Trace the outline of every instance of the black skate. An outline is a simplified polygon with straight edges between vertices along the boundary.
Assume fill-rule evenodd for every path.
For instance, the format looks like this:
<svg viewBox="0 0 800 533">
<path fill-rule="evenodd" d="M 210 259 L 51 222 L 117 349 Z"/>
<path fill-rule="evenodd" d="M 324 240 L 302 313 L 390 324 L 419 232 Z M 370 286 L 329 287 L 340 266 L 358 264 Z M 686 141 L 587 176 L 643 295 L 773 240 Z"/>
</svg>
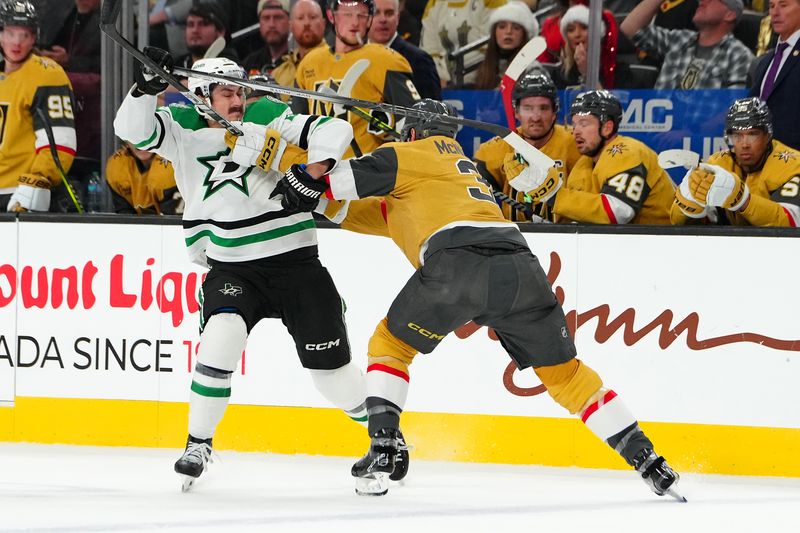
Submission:
<svg viewBox="0 0 800 533">
<path fill-rule="evenodd" d="M 394 471 L 390 474 L 389 479 L 396 482 L 403 480 L 407 475 L 409 467 L 409 451 L 412 447 L 407 444 L 401 431 L 397 430 L 397 442 L 398 450 L 395 459 Z"/>
<path fill-rule="evenodd" d="M 399 431 L 395 429 L 383 428 L 372 437 L 370 448 L 366 455 L 356 462 L 351 469 L 351 473 L 356 479 L 355 492 L 360 495 L 379 496 L 385 495 L 388 491 L 388 484 L 389 476 L 394 472 L 396 459 L 398 452 L 398 437 Z"/>
<path fill-rule="evenodd" d="M 205 470 L 209 462 L 211 462 L 212 444 L 212 439 L 201 440 L 189 435 L 184 453 L 174 465 L 174 471 L 183 477 L 182 492 L 186 492 L 190 490 L 194 483 Z"/>
<path fill-rule="evenodd" d="M 686 498 L 678 494 L 675 489 L 680 476 L 668 465 L 663 457 L 658 455 L 653 450 L 645 449 L 638 453 L 634 459 L 635 468 L 641 475 L 646 484 L 659 496 L 667 494 L 679 501 L 686 502 Z"/>
</svg>

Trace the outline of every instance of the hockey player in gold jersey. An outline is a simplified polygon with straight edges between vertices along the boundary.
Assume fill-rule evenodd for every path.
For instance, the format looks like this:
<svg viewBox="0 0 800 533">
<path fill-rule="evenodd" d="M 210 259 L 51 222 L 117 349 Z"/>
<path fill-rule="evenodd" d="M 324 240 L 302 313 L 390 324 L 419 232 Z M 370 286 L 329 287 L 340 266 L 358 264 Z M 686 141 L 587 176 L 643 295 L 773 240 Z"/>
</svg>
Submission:
<svg viewBox="0 0 800 533">
<path fill-rule="evenodd" d="M 298 66 L 295 81 L 300 89 L 317 90 L 326 85 L 335 90 L 351 66 L 360 59 L 370 60 L 370 65 L 355 84 L 350 97 L 375 102 L 383 102 L 406 106 L 412 105 L 420 98 L 411 78 L 411 68 L 407 60 L 397 52 L 379 44 L 364 44 L 374 11 L 374 0 L 329 0 L 328 18 L 333 23 L 336 37 L 334 48 L 322 47 L 310 51 Z M 372 126 L 365 120 L 348 111 L 347 118 L 354 130 L 354 140 L 345 154 L 346 158 L 369 153 L 386 141 L 384 129 Z M 294 97 L 292 107 L 294 112 L 333 116 L 335 112 L 332 105 Z M 371 111 L 376 118 L 394 128 L 399 129 L 394 117 L 378 111 Z"/>
<path fill-rule="evenodd" d="M 413 107 L 430 113 L 423 118 L 407 117 L 402 133 L 405 142 L 385 144 L 369 155 L 341 162 L 328 176 L 329 189 L 294 165 L 282 180 L 279 188 L 289 192 L 290 207 L 325 194 L 329 198 L 350 200 L 369 197 L 382 197 L 366 203 L 355 202 L 347 216 L 358 221 L 346 227 L 390 236 L 417 270 L 392 303 L 387 315 L 378 325 L 368 345 L 367 392 L 368 425 L 372 440 L 368 453 L 352 467 L 358 494 L 381 495 L 388 491 L 387 477 L 394 472 L 400 416 L 409 390 L 409 366 L 418 352 L 429 353 L 452 331 L 471 320 L 495 329 L 502 345 L 520 369 L 532 367 L 555 401 L 583 420 L 589 428 L 634 467 L 656 493 L 677 496 L 673 487 L 679 476 L 663 461 L 617 394 L 605 387 L 599 375 L 576 358 L 576 350 L 563 313 L 542 269 L 516 225 L 504 219 L 484 179 L 454 139 L 458 126 L 441 115 L 456 116 L 454 107 L 426 98 Z M 304 199 L 293 203 L 294 196 Z"/>
<path fill-rule="evenodd" d="M 571 105 L 569 114 L 572 119 L 573 135 L 578 151 L 582 154 L 570 173 L 565 188 L 560 181 L 548 185 L 533 182 L 529 188 L 539 191 L 533 201 L 550 202 L 557 222 L 575 221 L 602 224 L 668 224 L 670 207 L 674 196 L 674 185 L 666 172 L 659 166 L 656 153 L 638 140 L 617 134 L 622 117 L 622 108 L 618 99 L 610 92 L 602 90 L 585 92 L 578 95 Z M 504 168 L 510 177 L 525 173 L 523 164 L 514 159 L 508 159 Z"/>
<path fill-rule="evenodd" d="M 106 179 L 112 191 L 114 209 L 116 213 L 139 214 L 181 214 L 183 210 L 183 201 L 177 188 L 172 163 L 157 154 L 139 149 L 127 142 L 109 158 L 106 167 Z"/>
<path fill-rule="evenodd" d="M 551 169 L 564 183 L 580 155 L 569 131 L 563 126 L 556 124 L 558 108 L 558 97 L 555 85 L 547 76 L 537 72 L 531 72 L 522 76 L 517 82 L 511 94 L 516 117 L 520 124 L 517 131 L 527 142 L 547 155 L 555 161 L 555 168 Z M 503 167 L 504 161 L 508 155 L 514 153 L 514 149 L 500 138 L 496 137 L 480 146 L 473 157 L 481 174 L 499 191 L 517 203 L 504 201 L 501 208 L 505 217 L 512 221 L 530 221 L 533 213 L 552 222 L 552 214 L 543 208 L 546 204 L 539 203 L 536 212 L 530 202 L 530 197 L 523 192 L 512 189 Z"/>
<path fill-rule="evenodd" d="M 38 16 L 32 3 L 28 1 L 5 1 L 0 6 L 0 44 L 4 52 L 0 64 L 0 209 L 4 211 L 48 211 L 50 204 L 50 189 L 62 181 L 61 175 L 51 153 L 46 127 L 51 127 L 58 156 L 65 173 L 70 168 L 75 155 L 76 141 L 74 123 L 72 90 L 64 70 L 55 61 L 34 54 L 33 50 L 38 34 Z"/>
<path fill-rule="evenodd" d="M 755 97 L 736 100 L 727 112 L 725 136 L 730 148 L 714 154 L 698 169 L 689 171 L 675 194 L 675 198 L 670 215 L 673 224 L 684 224 L 696 221 L 726 223 L 738 225 L 795 227 L 800 223 L 800 153 L 772 138 L 772 118 L 767 104 Z"/>
</svg>

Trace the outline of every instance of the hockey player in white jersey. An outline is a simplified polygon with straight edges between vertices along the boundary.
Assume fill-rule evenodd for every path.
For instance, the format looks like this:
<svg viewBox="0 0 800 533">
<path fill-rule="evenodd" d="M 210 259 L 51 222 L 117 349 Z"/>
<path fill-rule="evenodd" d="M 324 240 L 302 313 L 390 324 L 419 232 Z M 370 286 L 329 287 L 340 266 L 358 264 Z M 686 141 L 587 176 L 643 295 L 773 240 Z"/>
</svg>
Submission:
<svg viewBox="0 0 800 533">
<path fill-rule="evenodd" d="M 288 142 L 308 151 L 306 171 L 311 175 L 320 176 L 336 165 L 353 136 L 351 125 L 341 119 L 291 114 L 288 107 L 275 99 L 262 99 L 246 108 L 243 88 L 190 78 L 188 88 L 204 99 L 222 117 L 237 124 L 245 134 L 237 138 L 192 106 L 171 106 L 157 109 L 157 95 L 166 89 L 167 83 L 137 62 L 136 83 L 119 108 L 114 124 L 116 135 L 140 148 L 158 153 L 173 163 L 176 182 L 185 202 L 183 221 L 186 244 L 192 261 L 211 268 L 202 286 L 201 341 L 190 392 L 189 434 L 185 451 L 174 467 L 184 478 L 183 490 L 188 490 L 205 469 L 211 455 L 213 436 L 227 406 L 231 392 L 231 378 L 244 349 L 249 332 L 261 318 L 281 318 L 293 338 L 302 365 L 309 370 L 317 389 L 331 402 L 364 426 L 366 422 L 364 373 L 351 362 L 342 301 L 329 274 L 318 259 L 315 223 L 311 214 L 283 208 L 279 192 L 291 195 L 292 191 L 274 190 L 282 175 L 278 166 Z M 245 78 L 244 70 L 231 60 L 218 58 L 198 60 L 192 68 L 200 71 Z M 144 54 L 169 70 L 173 58 L 164 50 L 146 47 Z"/>
</svg>

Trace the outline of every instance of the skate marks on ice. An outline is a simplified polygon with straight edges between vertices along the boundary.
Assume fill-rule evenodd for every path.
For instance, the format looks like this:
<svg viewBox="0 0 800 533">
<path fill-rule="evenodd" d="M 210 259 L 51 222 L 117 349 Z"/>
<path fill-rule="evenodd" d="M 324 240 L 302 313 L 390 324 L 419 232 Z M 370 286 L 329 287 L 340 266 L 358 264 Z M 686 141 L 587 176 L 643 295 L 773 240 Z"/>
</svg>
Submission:
<svg viewBox="0 0 800 533">
<path fill-rule="evenodd" d="M 589 527 L 593 532 L 658 531 L 698 531 L 703 525 L 728 532 L 763 531 L 766 523 L 770 532 L 800 531 L 800 519 L 794 510 L 800 502 L 800 480 L 682 474 L 680 485 L 687 504 L 654 495 L 634 472 L 417 461 L 403 486 L 391 485 L 388 494 L 380 498 L 358 497 L 354 492 L 354 479 L 348 474 L 355 458 L 288 456 L 223 451 L 188 493 L 181 493 L 180 480 L 171 468 L 180 450 L 0 444 L 0 531 L 107 531 L 112 532 L 149 530 L 180 531 L 305 531 L 314 530 L 352 533 L 373 527 L 380 532 L 439 528 L 461 531 L 508 531 L 512 529 L 574 531 Z"/>
</svg>

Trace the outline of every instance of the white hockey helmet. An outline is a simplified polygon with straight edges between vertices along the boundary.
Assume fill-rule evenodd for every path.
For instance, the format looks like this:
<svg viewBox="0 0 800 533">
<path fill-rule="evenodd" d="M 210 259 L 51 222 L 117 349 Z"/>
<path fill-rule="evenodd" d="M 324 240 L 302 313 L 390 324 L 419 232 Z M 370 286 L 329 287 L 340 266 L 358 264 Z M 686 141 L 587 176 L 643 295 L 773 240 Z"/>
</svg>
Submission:
<svg viewBox="0 0 800 533">
<path fill-rule="evenodd" d="M 220 57 L 214 58 L 206 58 L 196 61 L 192 66 L 192 70 L 243 79 L 247 79 L 246 73 L 242 67 L 235 62 L 229 59 Z M 207 104 L 211 106 L 210 97 L 214 85 L 221 83 L 219 82 L 189 76 L 188 81 L 188 86 L 189 90 L 206 100 Z M 198 109 L 201 115 L 206 116 L 202 111 Z"/>
</svg>

